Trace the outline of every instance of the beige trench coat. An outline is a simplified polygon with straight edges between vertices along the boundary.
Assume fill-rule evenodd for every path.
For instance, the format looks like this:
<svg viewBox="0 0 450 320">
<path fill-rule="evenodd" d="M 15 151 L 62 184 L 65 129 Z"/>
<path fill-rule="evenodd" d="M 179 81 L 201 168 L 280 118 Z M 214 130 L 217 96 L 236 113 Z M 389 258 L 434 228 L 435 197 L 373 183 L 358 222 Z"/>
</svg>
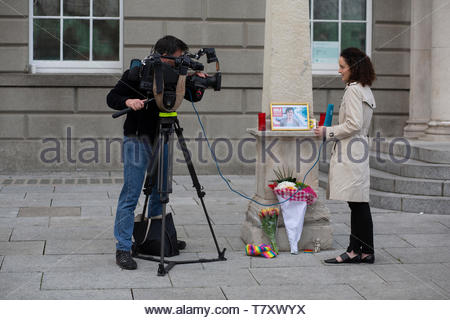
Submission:
<svg viewBox="0 0 450 320">
<path fill-rule="evenodd" d="M 327 199 L 339 200 L 355 202 L 369 202 L 370 177 L 368 135 L 373 111 L 376 107 L 375 100 L 369 86 L 364 87 L 358 83 L 354 82 L 346 86 L 339 112 L 339 124 L 335 126 L 327 127 L 325 136 L 327 145 L 332 147 L 329 172 L 327 194 Z"/>
</svg>

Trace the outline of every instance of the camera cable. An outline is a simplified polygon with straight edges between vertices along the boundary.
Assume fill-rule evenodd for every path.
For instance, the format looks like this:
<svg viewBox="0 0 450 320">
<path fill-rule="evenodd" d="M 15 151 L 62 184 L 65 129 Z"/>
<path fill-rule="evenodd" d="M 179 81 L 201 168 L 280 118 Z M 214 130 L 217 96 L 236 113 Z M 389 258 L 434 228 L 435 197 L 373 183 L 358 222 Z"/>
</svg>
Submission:
<svg viewBox="0 0 450 320">
<path fill-rule="evenodd" d="M 230 190 L 235 193 L 242 197 L 259 205 L 265 207 L 269 207 L 282 204 L 288 201 L 301 191 L 300 189 L 288 198 L 280 202 L 269 204 L 264 204 L 259 202 L 236 190 L 230 185 L 229 180 L 224 177 L 222 173 L 214 152 L 213 151 L 207 137 L 206 131 L 193 101 L 191 91 L 187 90 L 189 93 L 192 106 L 196 115 L 209 149 L 214 161 L 219 174 L 222 179 L 227 185 Z M 303 179 L 303 183 L 305 182 L 306 178 L 319 161 L 321 152 L 324 142 L 322 142 L 319 148 L 318 156 L 312 167 L 308 170 Z"/>
</svg>

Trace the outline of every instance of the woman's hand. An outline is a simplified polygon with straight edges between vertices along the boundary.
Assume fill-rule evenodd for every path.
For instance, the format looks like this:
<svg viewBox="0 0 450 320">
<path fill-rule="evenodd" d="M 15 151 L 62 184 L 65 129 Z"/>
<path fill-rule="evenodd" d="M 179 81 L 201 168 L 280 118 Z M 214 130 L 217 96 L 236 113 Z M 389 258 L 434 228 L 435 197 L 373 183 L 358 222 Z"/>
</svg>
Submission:
<svg viewBox="0 0 450 320">
<path fill-rule="evenodd" d="M 319 137 L 323 137 L 324 135 L 325 129 L 326 131 L 325 127 L 321 126 L 314 129 L 314 131 L 315 135 Z"/>
<path fill-rule="evenodd" d="M 146 99 L 140 100 L 142 99 L 127 99 L 125 103 L 127 107 L 128 107 L 134 110 L 135 111 L 137 111 L 143 108 L 147 100 Z"/>
</svg>

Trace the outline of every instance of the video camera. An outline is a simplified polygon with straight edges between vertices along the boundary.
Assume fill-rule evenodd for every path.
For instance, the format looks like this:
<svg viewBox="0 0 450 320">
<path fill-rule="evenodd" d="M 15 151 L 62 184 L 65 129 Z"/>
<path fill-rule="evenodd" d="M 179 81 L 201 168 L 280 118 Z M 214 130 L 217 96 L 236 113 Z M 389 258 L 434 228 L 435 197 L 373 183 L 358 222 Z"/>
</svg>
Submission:
<svg viewBox="0 0 450 320">
<path fill-rule="evenodd" d="M 199 101 L 202 97 L 204 89 L 212 88 L 216 91 L 221 90 L 221 74 L 218 60 L 214 48 L 202 48 L 195 54 L 186 53 L 178 57 L 168 56 L 164 56 L 155 52 L 150 55 L 143 60 L 133 59 L 130 65 L 129 79 L 132 81 L 139 81 L 139 88 L 147 93 L 147 96 L 153 96 L 160 110 L 164 112 L 171 112 L 176 110 L 184 97 L 186 88 L 191 91 L 192 100 Z M 199 71 L 204 71 L 204 65 L 196 60 L 200 59 L 204 55 L 206 55 L 208 63 L 216 62 L 216 74 L 203 78 L 197 75 L 188 75 L 188 70 Z M 162 61 L 162 59 L 168 59 L 174 61 L 173 66 Z"/>
</svg>

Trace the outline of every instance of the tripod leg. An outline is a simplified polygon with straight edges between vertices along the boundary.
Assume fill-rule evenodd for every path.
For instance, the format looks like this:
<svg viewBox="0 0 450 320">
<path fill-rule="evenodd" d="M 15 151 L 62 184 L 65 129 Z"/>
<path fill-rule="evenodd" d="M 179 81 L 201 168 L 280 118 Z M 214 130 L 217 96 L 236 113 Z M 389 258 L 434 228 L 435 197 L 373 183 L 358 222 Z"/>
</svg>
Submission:
<svg viewBox="0 0 450 320">
<path fill-rule="evenodd" d="M 173 144 L 171 140 L 171 136 L 173 132 L 173 128 L 172 124 L 161 126 L 160 145 L 158 163 L 158 191 L 162 207 L 161 236 L 160 259 L 160 263 L 158 269 L 158 275 L 161 276 L 165 275 L 168 271 L 164 264 L 165 252 L 166 222 L 167 204 L 169 201 L 169 195 L 172 191 L 172 165 L 171 161 Z"/>
<path fill-rule="evenodd" d="M 183 129 L 180 126 L 178 120 L 176 120 L 175 125 L 175 131 L 177 135 L 179 143 L 191 177 L 194 186 L 197 192 L 197 196 L 198 196 L 200 200 L 214 241 L 218 254 L 220 260 L 226 260 L 224 256 L 226 248 L 221 251 L 220 250 L 217 239 L 214 232 L 211 221 L 209 216 L 203 199 L 205 195 L 203 188 L 200 184 L 192 162 L 192 160 L 187 147 L 184 137 L 182 133 Z"/>
<path fill-rule="evenodd" d="M 148 166 L 145 180 L 144 184 L 143 193 L 146 195 L 143 209 L 142 218 L 142 222 L 144 219 L 146 214 L 148 203 L 149 197 L 151 193 L 152 189 L 156 182 L 156 178 L 157 159 L 157 155 L 159 155 L 159 151 L 160 147 L 159 139 L 156 139 L 153 145 L 149 162 L 149 166 Z"/>
</svg>

